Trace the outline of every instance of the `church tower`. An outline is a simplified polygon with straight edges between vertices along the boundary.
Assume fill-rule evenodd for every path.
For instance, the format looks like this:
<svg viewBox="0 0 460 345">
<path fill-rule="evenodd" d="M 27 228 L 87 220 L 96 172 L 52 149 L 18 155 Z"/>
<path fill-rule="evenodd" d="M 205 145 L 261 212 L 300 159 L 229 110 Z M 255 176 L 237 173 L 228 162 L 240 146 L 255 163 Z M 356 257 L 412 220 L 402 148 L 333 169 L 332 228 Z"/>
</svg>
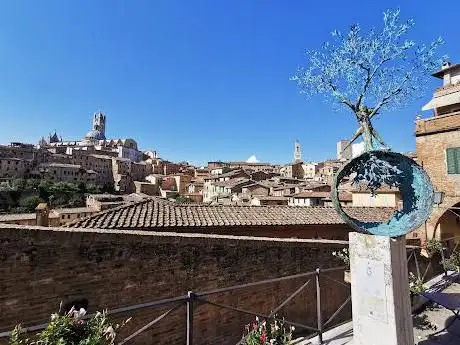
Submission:
<svg viewBox="0 0 460 345">
<path fill-rule="evenodd" d="M 101 136 L 103 136 L 105 139 L 105 126 L 106 116 L 101 112 L 96 112 L 95 114 L 94 112 L 93 123 L 93 130 L 96 131 L 100 132 Z"/>
<path fill-rule="evenodd" d="M 106 139 L 105 134 L 105 130 L 106 116 L 101 112 L 96 112 L 93 116 L 92 126 L 92 130 L 86 134 L 85 139 L 85 141 L 91 142 L 95 142 L 99 140 L 104 140 Z"/>
<path fill-rule="evenodd" d="M 299 140 L 297 140 L 295 141 L 294 152 L 294 162 L 301 162 L 301 146 Z"/>
</svg>

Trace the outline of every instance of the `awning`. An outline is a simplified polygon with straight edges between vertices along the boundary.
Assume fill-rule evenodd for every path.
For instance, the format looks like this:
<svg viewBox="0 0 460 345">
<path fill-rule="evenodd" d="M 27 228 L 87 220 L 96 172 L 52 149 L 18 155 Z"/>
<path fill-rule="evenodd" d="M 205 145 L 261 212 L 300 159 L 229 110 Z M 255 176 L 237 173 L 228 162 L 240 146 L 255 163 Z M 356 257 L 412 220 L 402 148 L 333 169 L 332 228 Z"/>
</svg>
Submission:
<svg viewBox="0 0 460 345">
<path fill-rule="evenodd" d="M 459 93 L 458 91 L 453 93 L 438 97 L 433 98 L 432 100 L 422 107 L 423 112 L 424 111 L 432 109 L 450 105 L 455 104 L 459 104 L 460 102 L 460 91 Z"/>
</svg>

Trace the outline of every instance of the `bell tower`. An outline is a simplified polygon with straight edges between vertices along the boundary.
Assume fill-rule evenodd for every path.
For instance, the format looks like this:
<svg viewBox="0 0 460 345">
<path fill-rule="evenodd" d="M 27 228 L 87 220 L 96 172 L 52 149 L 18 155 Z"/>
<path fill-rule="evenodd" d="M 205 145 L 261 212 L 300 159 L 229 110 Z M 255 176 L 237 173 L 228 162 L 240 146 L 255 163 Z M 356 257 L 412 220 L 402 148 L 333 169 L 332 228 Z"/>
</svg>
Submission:
<svg viewBox="0 0 460 345">
<path fill-rule="evenodd" d="M 294 162 L 300 162 L 302 157 L 301 150 L 301 146 L 299 140 L 297 140 L 295 141 L 294 150 Z"/>
<path fill-rule="evenodd" d="M 101 136 L 105 138 L 105 129 L 106 115 L 101 112 L 95 112 L 93 118 L 93 130 L 100 132 Z"/>
</svg>

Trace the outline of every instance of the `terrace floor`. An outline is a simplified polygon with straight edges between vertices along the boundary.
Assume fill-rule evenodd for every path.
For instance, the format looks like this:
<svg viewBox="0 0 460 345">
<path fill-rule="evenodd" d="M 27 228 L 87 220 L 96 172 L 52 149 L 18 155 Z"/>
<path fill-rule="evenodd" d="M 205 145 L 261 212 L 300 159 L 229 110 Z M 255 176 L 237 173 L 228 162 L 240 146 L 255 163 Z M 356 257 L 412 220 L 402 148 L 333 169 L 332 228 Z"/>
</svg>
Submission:
<svg viewBox="0 0 460 345">
<path fill-rule="evenodd" d="M 460 321 L 457 320 L 449 329 L 448 331 L 444 331 L 437 335 L 431 337 L 430 335 L 444 328 L 454 317 L 452 312 L 442 307 L 428 304 L 420 313 L 413 315 L 414 333 L 414 340 L 416 345 L 456 345 L 460 344 Z M 323 336 L 323 345 L 353 345 L 353 332 L 352 321 L 326 332 Z M 439 289 L 443 282 L 437 282 L 432 288 L 451 294 L 456 294 L 460 297 L 460 283 L 452 283 L 445 288 Z M 306 340 L 298 340 L 294 345 L 320 345 L 317 338 Z"/>
</svg>

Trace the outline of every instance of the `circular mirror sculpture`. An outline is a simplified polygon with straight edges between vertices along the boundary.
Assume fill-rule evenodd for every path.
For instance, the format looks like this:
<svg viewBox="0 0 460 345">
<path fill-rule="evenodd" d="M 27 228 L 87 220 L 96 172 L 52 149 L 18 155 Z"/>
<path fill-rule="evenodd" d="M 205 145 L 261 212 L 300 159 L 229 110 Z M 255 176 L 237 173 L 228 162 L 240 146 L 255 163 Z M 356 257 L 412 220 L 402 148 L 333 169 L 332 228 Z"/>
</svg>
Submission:
<svg viewBox="0 0 460 345">
<path fill-rule="evenodd" d="M 382 150 L 373 150 L 364 153 L 353 159 L 336 173 L 332 191 L 332 199 L 335 209 L 345 221 L 357 231 L 377 235 L 393 237 L 402 236 L 420 227 L 429 217 L 433 204 L 433 187 L 427 174 L 415 161 L 404 155 L 398 153 Z M 374 196 L 382 186 L 386 186 L 399 189 L 403 205 L 402 209 L 395 211 L 391 219 L 384 222 L 364 222 L 349 216 L 342 208 L 338 198 L 338 191 L 340 183 L 348 177 L 354 186 L 363 186 Z"/>
</svg>

